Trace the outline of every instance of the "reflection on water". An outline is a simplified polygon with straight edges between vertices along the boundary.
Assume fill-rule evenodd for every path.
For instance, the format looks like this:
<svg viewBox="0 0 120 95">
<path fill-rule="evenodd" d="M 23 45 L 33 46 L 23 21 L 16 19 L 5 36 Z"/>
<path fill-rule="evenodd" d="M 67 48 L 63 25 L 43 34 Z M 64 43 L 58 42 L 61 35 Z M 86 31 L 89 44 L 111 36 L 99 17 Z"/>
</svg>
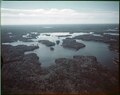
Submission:
<svg viewBox="0 0 120 95">
<path fill-rule="evenodd" d="M 14 46 L 19 45 L 29 45 L 27 46 L 32 45 L 37 45 L 37 44 L 39 45 L 39 49 L 33 50 L 35 51 L 25 52 L 25 54 L 30 53 L 35 53 L 39 56 L 39 60 L 42 64 L 42 66 L 51 66 L 49 65 L 54 64 L 55 59 L 58 58 L 71 58 L 75 55 L 89 55 L 96 56 L 99 62 L 103 63 L 102 64 L 107 66 L 110 67 L 114 66 L 114 64 L 112 62 L 113 57 L 117 56 L 116 55 L 116 54 L 108 49 L 108 45 L 104 43 L 90 41 L 86 41 L 78 40 L 77 41 L 82 43 L 86 45 L 87 46 L 77 51 L 72 49 L 63 48 L 61 45 L 62 44 L 62 40 L 66 38 L 65 36 L 63 37 L 59 37 L 57 36 L 64 35 L 72 35 L 67 37 L 73 37 L 79 35 L 87 34 L 89 33 L 77 33 L 69 34 L 69 32 L 64 33 L 60 32 L 61 33 L 42 33 L 35 39 L 31 39 L 35 42 L 24 42 L 20 41 L 9 43 L 2 43 L 5 44 L 9 44 Z M 50 47 L 48 47 L 42 44 L 37 42 L 39 40 L 43 40 L 41 39 L 48 40 L 49 40 L 56 43 L 56 40 L 59 40 L 61 44 L 53 46 L 54 50 L 52 51 L 51 52 Z M 49 34 L 50 35 L 45 35 L 45 34 Z M 91 33 L 90 34 L 94 34 L 92 33 Z M 100 36 L 99 34 L 98 36 Z"/>
</svg>

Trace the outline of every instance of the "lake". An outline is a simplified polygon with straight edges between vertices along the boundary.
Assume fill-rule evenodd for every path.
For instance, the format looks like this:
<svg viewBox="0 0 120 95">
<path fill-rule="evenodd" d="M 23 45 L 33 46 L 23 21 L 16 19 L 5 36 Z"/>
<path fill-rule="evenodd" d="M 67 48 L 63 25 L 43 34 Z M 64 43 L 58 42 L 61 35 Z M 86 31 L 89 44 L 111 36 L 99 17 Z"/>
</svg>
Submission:
<svg viewBox="0 0 120 95">
<path fill-rule="evenodd" d="M 35 42 L 23 42 L 18 40 L 18 41 L 10 43 L 2 43 L 5 44 L 9 44 L 14 46 L 19 45 L 38 45 L 39 47 L 40 48 L 33 51 L 25 52 L 25 54 L 32 53 L 36 53 L 38 55 L 39 59 L 39 60 L 42 64 L 40 65 L 43 67 L 47 67 L 53 64 L 55 64 L 55 59 L 60 58 L 71 58 L 75 55 L 84 55 L 93 56 L 97 57 L 98 62 L 99 62 L 106 66 L 110 68 L 114 67 L 114 64 L 112 63 L 113 59 L 116 55 L 116 53 L 112 51 L 109 50 L 108 46 L 109 45 L 101 42 L 88 41 L 76 40 L 78 42 L 82 43 L 86 45 L 85 47 L 80 49 L 77 51 L 72 49 L 64 48 L 61 46 L 62 42 L 62 40 L 68 37 L 71 38 L 78 35 L 92 34 L 96 36 L 102 36 L 98 34 L 94 34 L 93 32 L 85 33 L 74 33 L 70 34 L 69 32 L 57 32 L 55 33 L 40 33 L 40 35 L 38 35 L 36 39 L 31 39 Z M 37 42 L 39 40 L 49 40 L 56 43 L 56 40 L 59 40 L 60 42 L 60 44 L 53 46 L 54 50 L 50 50 L 50 47 L 48 47 L 42 44 Z M 66 37 L 65 36 L 65 35 L 70 35 Z M 59 36 L 63 36 L 64 37 L 59 37 Z M 24 37 L 28 37 L 26 36 L 24 35 Z M 27 33 L 26 35 L 28 35 Z"/>
</svg>

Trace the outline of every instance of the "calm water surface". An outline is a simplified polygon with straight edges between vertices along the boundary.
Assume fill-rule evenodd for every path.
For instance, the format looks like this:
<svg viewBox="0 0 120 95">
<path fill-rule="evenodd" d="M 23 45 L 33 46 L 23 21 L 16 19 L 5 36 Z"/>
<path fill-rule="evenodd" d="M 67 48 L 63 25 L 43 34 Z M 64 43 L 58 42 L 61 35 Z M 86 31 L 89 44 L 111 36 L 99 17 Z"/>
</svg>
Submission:
<svg viewBox="0 0 120 95">
<path fill-rule="evenodd" d="M 111 62 L 113 61 L 113 57 L 117 56 L 116 55 L 115 52 L 111 51 L 108 49 L 108 45 L 104 43 L 97 42 L 91 41 L 87 41 L 77 40 L 77 42 L 80 42 L 86 45 L 87 46 L 83 48 L 78 50 L 78 51 L 72 49 L 64 48 L 61 46 L 62 42 L 62 40 L 66 38 L 66 37 L 57 37 L 60 35 L 70 35 L 72 36 L 68 36 L 69 38 L 79 35 L 87 34 L 85 33 L 77 33 L 69 34 L 69 32 L 64 33 L 60 32 L 58 33 L 42 33 L 35 39 L 31 39 L 35 42 L 24 42 L 20 41 L 9 43 L 3 43 L 6 44 L 10 44 L 14 46 L 19 45 L 34 45 L 32 44 L 37 45 L 39 45 L 39 49 L 37 49 L 33 51 L 25 52 L 25 54 L 31 53 L 35 53 L 39 56 L 39 60 L 42 64 L 43 67 L 49 66 L 53 64 L 55 64 L 55 62 L 54 62 L 56 58 L 71 58 L 75 55 L 89 55 L 97 57 L 98 61 L 104 65 L 108 67 L 112 67 L 115 65 Z M 60 40 L 60 44 L 58 45 L 53 46 L 54 50 L 55 51 L 51 51 L 50 48 L 51 47 L 48 47 L 42 44 L 37 42 L 38 40 L 42 40 L 43 39 L 49 40 L 56 43 L 56 40 Z M 50 36 L 46 36 L 46 34 L 50 34 Z M 102 36 L 97 34 L 96 36 Z M 93 34 L 91 31 L 90 34 Z"/>
</svg>

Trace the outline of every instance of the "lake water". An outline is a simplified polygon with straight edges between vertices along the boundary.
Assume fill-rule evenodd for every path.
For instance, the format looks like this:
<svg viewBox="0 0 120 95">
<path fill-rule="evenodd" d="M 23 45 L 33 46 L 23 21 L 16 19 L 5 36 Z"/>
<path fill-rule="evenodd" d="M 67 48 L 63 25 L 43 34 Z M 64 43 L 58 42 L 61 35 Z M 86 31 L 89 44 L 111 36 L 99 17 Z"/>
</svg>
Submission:
<svg viewBox="0 0 120 95">
<path fill-rule="evenodd" d="M 39 49 L 37 49 L 33 51 L 25 52 L 25 54 L 31 53 L 35 53 L 39 56 L 39 60 L 42 64 L 41 66 L 45 67 L 54 64 L 55 59 L 60 58 L 71 58 L 75 55 L 89 55 L 97 57 L 97 60 L 104 65 L 108 67 L 112 67 L 115 65 L 111 62 L 113 61 L 113 57 L 117 56 L 116 55 L 115 52 L 109 50 L 108 45 L 104 43 L 91 41 L 87 41 L 77 40 L 77 42 L 80 42 L 86 45 L 87 46 L 83 48 L 78 50 L 78 51 L 72 49 L 64 48 L 61 46 L 62 42 L 62 40 L 66 38 L 67 37 L 57 37 L 61 35 L 61 36 L 69 35 L 71 36 L 67 36 L 70 38 L 78 35 L 92 34 L 98 36 L 102 36 L 98 34 L 94 34 L 93 32 L 87 33 L 75 33 L 69 34 L 69 32 L 63 32 L 65 33 L 59 32 L 55 32 L 57 33 L 40 33 L 40 35 L 35 39 L 31 39 L 35 42 L 24 42 L 20 41 L 9 43 L 2 43 L 5 44 L 9 44 L 14 46 L 19 45 L 34 45 L 32 44 L 37 45 L 39 45 Z M 54 50 L 52 51 L 51 52 L 50 47 L 48 47 L 42 44 L 37 42 L 39 40 L 44 40 L 42 39 L 47 40 L 49 40 L 53 42 L 57 42 L 55 41 L 58 40 L 60 41 L 60 44 L 58 45 L 53 46 Z M 45 34 L 49 34 L 49 36 L 47 35 Z M 25 35 L 24 37 L 26 37 Z"/>
</svg>

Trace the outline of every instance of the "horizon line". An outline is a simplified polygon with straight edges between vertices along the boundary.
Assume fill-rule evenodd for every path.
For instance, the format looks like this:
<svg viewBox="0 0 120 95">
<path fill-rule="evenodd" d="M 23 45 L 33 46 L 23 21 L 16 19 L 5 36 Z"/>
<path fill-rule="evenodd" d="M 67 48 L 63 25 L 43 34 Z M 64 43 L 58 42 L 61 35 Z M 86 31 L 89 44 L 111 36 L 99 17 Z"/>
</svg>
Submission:
<svg viewBox="0 0 120 95">
<path fill-rule="evenodd" d="M 72 23 L 68 24 L 1 24 L 1 26 L 6 25 L 74 25 L 83 24 L 81 23 L 71 24 Z M 120 24 L 118 23 L 82 23 L 84 24 Z"/>
</svg>

